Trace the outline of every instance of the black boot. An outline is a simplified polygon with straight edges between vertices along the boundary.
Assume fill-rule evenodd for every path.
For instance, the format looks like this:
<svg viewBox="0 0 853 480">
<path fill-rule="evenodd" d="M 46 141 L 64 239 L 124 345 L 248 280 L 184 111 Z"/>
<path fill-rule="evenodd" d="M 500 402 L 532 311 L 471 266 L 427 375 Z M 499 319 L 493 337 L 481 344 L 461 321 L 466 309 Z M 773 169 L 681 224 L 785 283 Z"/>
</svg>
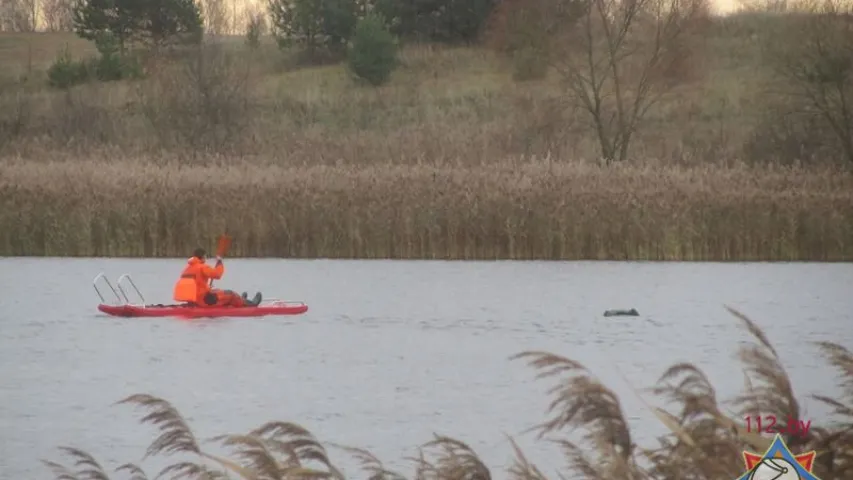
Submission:
<svg viewBox="0 0 853 480">
<path fill-rule="evenodd" d="M 249 299 L 244 296 L 244 302 L 246 306 L 258 306 L 262 300 L 262 296 L 260 292 L 258 292 L 254 297 L 253 299 Z"/>
</svg>

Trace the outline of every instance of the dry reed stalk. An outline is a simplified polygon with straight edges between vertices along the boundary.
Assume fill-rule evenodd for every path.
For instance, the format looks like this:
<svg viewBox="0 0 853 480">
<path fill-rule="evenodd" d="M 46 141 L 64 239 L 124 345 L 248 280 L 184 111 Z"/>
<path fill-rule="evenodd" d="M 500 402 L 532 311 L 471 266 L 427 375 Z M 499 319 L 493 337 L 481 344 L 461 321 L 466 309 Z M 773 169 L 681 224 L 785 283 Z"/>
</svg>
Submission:
<svg viewBox="0 0 853 480">
<path fill-rule="evenodd" d="M 618 166 L 614 168 L 531 159 L 509 159 L 484 167 L 405 165 L 288 167 L 233 161 L 203 167 L 158 162 L 146 156 L 111 160 L 49 161 L 5 160 L 0 179 L 0 255 L 133 256 L 182 256 L 227 227 L 235 233 L 233 256 L 331 257 L 341 258 L 552 259 L 743 260 L 794 260 L 845 261 L 853 257 L 853 176 L 831 169 Z"/>
<path fill-rule="evenodd" d="M 654 391 L 680 408 L 678 416 L 652 406 L 654 413 L 672 432 L 657 439 L 657 448 L 636 446 L 616 395 L 578 361 L 547 352 L 522 352 L 510 358 L 529 359 L 532 366 L 541 372 L 536 377 L 561 377 L 550 391 L 549 419 L 533 429 L 562 447 L 570 471 L 583 479 L 680 479 L 715 480 L 736 478 L 744 473 L 742 451 L 764 452 L 771 439 L 747 431 L 738 421 L 721 414 L 713 387 L 699 368 L 687 362 L 676 363 L 664 373 Z M 202 462 L 211 460 L 243 479 L 274 480 L 313 478 L 344 479 L 343 472 L 337 469 L 320 441 L 300 425 L 284 422 L 270 422 L 243 435 L 225 435 L 213 438 L 236 449 L 233 459 L 216 457 L 201 450 L 189 427 L 175 408 L 163 399 L 141 394 L 128 397 L 120 402 L 138 404 L 150 410 L 141 422 L 155 424 L 161 432 L 148 449 L 149 454 L 185 452 L 197 456 L 200 462 L 179 462 L 165 468 L 160 474 L 173 473 L 175 478 L 226 478 L 223 470 L 215 470 Z M 826 395 L 812 396 L 834 408 L 840 422 L 822 418 L 814 434 L 801 441 L 789 438 L 787 444 L 794 454 L 817 450 L 813 473 L 823 480 L 845 480 L 853 473 L 853 352 L 832 342 L 817 343 L 828 363 L 840 371 L 844 397 L 837 399 Z M 740 361 L 767 386 L 752 389 L 734 400 L 737 405 L 747 398 L 759 405 L 768 405 L 782 412 L 800 417 L 789 379 L 761 329 L 743 314 L 728 308 L 757 342 L 740 349 Z M 461 440 L 435 434 L 435 439 L 421 446 L 419 458 L 412 459 L 415 480 L 489 480 L 494 475 L 471 448 Z M 77 448 L 60 447 L 77 460 L 77 473 L 57 462 L 43 461 L 59 479 L 108 479 L 107 473 L 92 456 Z M 364 449 L 337 446 L 356 457 L 370 480 L 400 480 L 406 476 L 386 470 L 379 459 Z M 510 437 L 516 460 L 507 472 L 511 478 L 521 480 L 544 480 L 548 478 L 532 463 Z M 129 464 L 119 468 L 133 473 L 136 479 L 146 478 L 139 467 Z M 573 430 L 584 431 L 582 445 L 568 439 Z M 318 468 L 307 466 L 312 461 Z"/>
</svg>

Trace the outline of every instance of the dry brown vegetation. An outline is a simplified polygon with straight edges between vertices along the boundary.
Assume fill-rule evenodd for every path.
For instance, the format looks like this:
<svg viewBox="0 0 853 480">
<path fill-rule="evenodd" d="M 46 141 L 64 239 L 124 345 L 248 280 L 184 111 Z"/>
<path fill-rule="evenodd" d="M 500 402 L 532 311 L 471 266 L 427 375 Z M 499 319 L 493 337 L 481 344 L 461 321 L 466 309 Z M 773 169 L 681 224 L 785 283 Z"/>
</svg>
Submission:
<svg viewBox="0 0 853 480">
<path fill-rule="evenodd" d="M 729 309 L 757 341 L 742 347 L 738 356 L 745 365 L 746 391 L 730 401 L 733 411 L 729 415 L 702 371 L 688 362 L 678 362 L 665 371 L 652 391 L 664 399 L 669 409 L 649 405 L 649 411 L 671 431 L 651 446 L 636 445 L 617 396 L 578 361 L 550 353 L 527 351 L 511 358 L 526 361 L 539 372 L 537 377 L 559 377 L 552 389 L 547 419 L 533 429 L 541 439 L 558 444 L 566 459 L 566 472 L 585 479 L 662 479 L 735 480 L 745 473 L 743 450 L 763 455 L 773 438 L 748 431 L 742 420 L 747 415 L 774 415 L 778 418 L 803 419 L 800 403 L 776 351 L 758 326 L 735 310 Z M 163 399 L 139 393 L 118 402 L 144 407 L 148 412 L 141 421 L 156 426 L 160 434 L 149 446 L 146 455 L 191 455 L 159 472 L 172 478 L 229 478 L 226 474 L 246 479 L 345 478 L 344 473 L 335 466 L 327 446 L 352 455 L 364 466 L 365 477 L 372 479 L 404 479 L 404 475 L 386 470 L 380 460 L 367 451 L 320 441 L 301 425 L 285 421 L 272 421 L 244 434 L 221 435 L 212 439 L 235 452 L 231 458 L 209 454 L 175 407 Z M 807 435 L 784 437 L 792 453 L 817 452 L 812 472 L 822 480 L 846 480 L 853 476 L 853 352 L 836 343 L 820 342 L 817 346 L 830 365 L 840 372 L 841 398 L 834 398 L 825 391 L 811 397 L 827 405 L 838 418 L 813 419 Z M 411 479 L 489 480 L 494 474 L 462 440 L 436 435 L 435 439 L 421 446 Z M 80 448 L 62 447 L 77 463 L 72 469 L 52 461 L 45 463 L 62 479 L 109 479 L 107 470 Z M 549 478 L 530 462 L 513 440 L 514 463 L 504 475 L 512 479 L 541 480 Z M 148 478 L 138 465 L 127 464 L 117 468 L 139 479 Z"/>
<path fill-rule="evenodd" d="M 234 234 L 234 256 L 405 258 L 680 259 L 797 259 L 844 260 L 853 255 L 853 178 L 828 170 L 821 172 L 779 168 L 741 169 L 617 166 L 606 169 L 592 165 L 547 161 L 493 162 L 488 169 L 475 166 L 388 165 L 288 166 L 236 163 L 211 166 L 170 163 L 157 165 L 153 159 L 138 156 L 112 163 L 108 157 L 98 160 L 47 160 L 40 162 L 7 160 L 0 181 L 0 250 L 13 254 L 105 256 L 183 256 L 197 244 L 205 245 L 226 228 Z"/>
<path fill-rule="evenodd" d="M 589 114 L 571 104 L 564 76 L 554 74 L 526 81 L 514 80 L 516 65 L 490 49 L 407 46 L 390 84 L 377 88 L 358 87 L 341 65 L 300 69 L 266 37 L 259 49 L 249 50 L 242 39 L 216 37 L 181 61 L 148 58 L 144 80 L 86 84 L 64 91 L 46 89 L 43 73 L 65 41 L 76 58 L 91 54 L 95 47 L 68 34 L 0 34 L 0 255 L 182 255 L 228 228 L 237 235 L 236 255 L 357 257 L 735 260 L 850 260 L 853 256 L 853 181 L 843 145 L 814 117 L 782 115 L 780 108 L 792 105 L 767 93 L 776 70 L 763 57 L 764 32 L 776 32 L 785 21 L 757 15 L 708 20 L 700 35 L 690 37 L 691 57 L 676 66 L 680 73 L 640 119 L 627 112 L 615 125 L 631 125 L 630 149 L 622 150 L 622 132 L 602 137 L 589 128 Z M 624 161 L 612 166 L 600 163 L 603 144 L 612 144 Z M 625 106 L 637 95 L 625 93 Z"/>
</svg>

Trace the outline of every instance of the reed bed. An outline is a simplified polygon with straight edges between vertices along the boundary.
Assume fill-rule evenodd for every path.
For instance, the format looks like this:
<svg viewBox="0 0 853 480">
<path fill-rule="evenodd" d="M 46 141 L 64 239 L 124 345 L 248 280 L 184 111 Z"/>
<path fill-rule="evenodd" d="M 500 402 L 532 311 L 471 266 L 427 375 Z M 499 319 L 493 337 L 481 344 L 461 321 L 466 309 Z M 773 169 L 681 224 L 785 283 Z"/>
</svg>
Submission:
<svg viewBox="0 0 853 480">
<path fill-rule="evenodd" d="M 552 353 L 529 351 L 512 356 L 513 360 L 525 360 L 538 371 L 538 377 L 557 377 L 549 398 L 548 418 L 531 429 L 548 442 L 556 442 L 565 457 L 566 467 L 560 478 L 603 479 L 666 479 L 729 480 L 739 478 L 746 472 L 743 451 L 764 455 L 773 437 L 748 430 L 742 419 L 748 415 L 773 415 L 781 419 L 803 419 L 800 403 L 776 351 L 756 324 L 735 310 L 729 309 L 755 340 L 741 347 L 739 353 L 747 380 L 746 391 L 727 402 L 720 402 L 711 384 L 700 369 L 689 362 L 677 362 L 664 372 L 651 391 L 667 403 L 669 409 L 648 405 L 649 412 L 666 426 L 670 433 L 657 438 L 657 445 L 637 446 L 616 394 L 578 361 Z M 331 451 L 353 455 L 363 467 L 364 477 L 372 479 L 464 480 L 486 480 L 497 476 L 464 441 L 439 435 L 421 446 L 419 458 L 413 459 L 413 476 L 387 470 L 379 459 L 366 450 L 321 441 L 303 426 L 289 421 L 270 421 L 244 434 L 225 434 L 210 439 L 234 453 L 230 458 L 210 453 L 175 407 L 162 398 L 137 393 L 118 402 L 140 406 L 148 411 L 141 421 L 155 426 L 160 433 L 147 450 L 146 455 L 183 455 L 185 460 L 178 461 L 159 472 L 172 478 L 231 478 L 256 479 L 354 478 L 337 467 Z M 806 434 L 782 436 L 793 454 L 816 451 L 812 473 L 822 480 L 845 480 L 853 477 L 853 353 L 842 345 L 822 341 L 816 345 L 831 367 L 840 373 L 841 398 L 833 398 L 827 391 L 811 396 L 831 409 L 836 418 L 814 419 Z M 61 479 L 110 479 L 107 469 L 81 448 L 60 447 L 77 462 L 71 469 L 54 460 L 43 462 Z M 511 437 L 514 464 L 502 475 L 510 479 L 543 480 L 550 478 L 530 462 Z M 117 468 L 138 480 L 149 478 L 138 464 L 126 464 Z M 727 416 L 725 403 L 734 410 Z"/>
<path fill-rule="evenodd" d="M 440 259 L 635 259 L 658 260 L 806 260 L 839 261 L 853 259 L 853 177 L 830 169 L 760 168 L 600 166 L 532 159 L 498 162 L 482 167 L 410 165 L 358 166 L 351 165 L 290 167 L 242 163 L 199 166 L 154 163 L 145 157 L 114 161 L 34 162 L 6 161 L 0 174 L 0 255 L 185 257 L 197 245 L 206 246 L 226 228 L 235 239 L 231 255 L 248 257 L 405 258 Z"/>
</svg>

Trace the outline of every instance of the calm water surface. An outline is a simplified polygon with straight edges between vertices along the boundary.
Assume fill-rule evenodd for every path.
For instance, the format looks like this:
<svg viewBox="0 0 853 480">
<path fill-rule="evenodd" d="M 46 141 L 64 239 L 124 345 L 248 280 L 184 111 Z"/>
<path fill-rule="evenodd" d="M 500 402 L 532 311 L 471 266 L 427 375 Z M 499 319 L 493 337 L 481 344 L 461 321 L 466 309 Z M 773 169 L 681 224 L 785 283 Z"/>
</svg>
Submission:
<svg viewBox="0 0 853 480">
<path fill-rule="evenodd" d="M 534 380 L 535 371 L 508 356 L 526 349 L 547 350 L 581 361 L 620 394 L 638 441 L 645 442 L 662 430 L 630 387 L 648 387 L 673 362 L 690 359 L 706 371 L 725 399 L 740 391 L 743 376 L 733 354 L 748 335 L 722 305 L 727 303 L 749 315 L 762 326 L 783 356 L 798 394 L 835 392 L 835 372 L 826 368 L 809 341 L 833 340 L 853 349 L 853 264 L 758 264 L 336 261 L 226 260 L 226 276 L 217 285 L 308 303 L 310 311 L 302 316 L 184 321 L 169 318 L 125 319 L 101 316 L 91 280 L 101 270 L 114 279 L 129 271 L 149 302 L 167 302 L 184 260 L 68 259 L 0 259 L 0 363 L 0 479 L 52 478 L 39 458 L 64 459 L 54 447 L 68 444 L 88 450 L 111 469 L 127 461 L 139 462 L 155 433 L 153 427 L 137 423 L 143 412 L 112 402 L 141 391 L 166 398 L 183 412 L 202 440 L 222 433 L 241 433 L 270 420 L 296 421 L 315 433 L 321 440 L 369 448 L 391 466 L 412 474 L 411 464 L 403 460 L 436 432 L 468 441 L 501 479 L 513 453 L 503 434 L 516 435 L 521 446 L 548 474 L 563 464 L 550 447 L 520 432 L 545 418 L 547 380 Z M 824 411 L 815 401 L 805 401 L 806 414 L 816 425 L 826 420 Z M 641 317 L 601 317 L 605 308 L 637 308 Z M 361 478 L 348 456 L 332 449 L 333 456 L 350 476 Z M 142 463 L 152 476 L 168 461 L 155 458 Z"/>
</svg>

